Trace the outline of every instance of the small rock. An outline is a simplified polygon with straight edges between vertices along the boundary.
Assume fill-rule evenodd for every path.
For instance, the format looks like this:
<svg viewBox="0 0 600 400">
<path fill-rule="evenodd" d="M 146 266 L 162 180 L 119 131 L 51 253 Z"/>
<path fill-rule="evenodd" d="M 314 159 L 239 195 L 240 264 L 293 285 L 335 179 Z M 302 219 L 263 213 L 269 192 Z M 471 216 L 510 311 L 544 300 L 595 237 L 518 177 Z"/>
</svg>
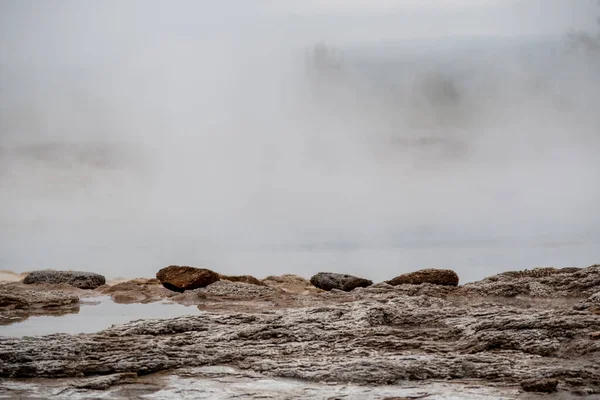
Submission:
<svg viewBox="0 0 600 400">
<path fill-rule="evenodd" d="M 106 280 L 104 276 L 95 273 L 79 271 L 65 271 L 43 270 L 30 272 L 24 279 L 22 283 L 29 284 L 36 284 L 40 283 L 57 284 L 65 283 L 81 289 L 94 289 L 105 284 Z"/>
<path fill-rule="evenodd" d="M 521 386 L 524 391 L 529 392 L 539 392 L 550 393 L 555 391 L 558 384 L 558 379 L 532 379 L 521 382 Z"/>
<path fill-rule="evenodd" d="M 358 287 L 367 287 L 373 284 L 373 281 L 346 274 L 320 272 L 312 277 L 309 281 L 316 287 L 328 291 L 335 289 L 346 291 L 351 291 Z"/>
<path fill-rule="evenodd" d="M 590 335 L 590 339 L 595 340 L 600 340 L 600 331 L 596 331 L 598 332 L 591 332 Z"/>
<path fill-rule="evenodd" d="M 417 285 L 425 283 L 446 286 L 458 286 L 459 278 L 457 274 L 453 270 L 435 269 L 426 269 L 398 276 L 393 279 L 385 282 L 391 285 L 395 286 L 403 284 L 412 284 Z"/>
<path fill-rule="evenodd" d="M 221 280 L 226 280 L 232 282 L 236 282 L 250 284 L 261 286 L 266 286 L 261 281 L 254 277 L 250 275 L 233 276 L 221 275 L 220 276 Z"/>
<path fill-rule="evenodd" d="M 208 286 L 213 283 L 220 280 L 220 276 L 216 272 L 206 269 L 187 266 L 179 266 L 173 265 L 162 269 L 157 272 L 156 276 L 165 288 L 177 292 L 182 292 Z"/>
</svg>

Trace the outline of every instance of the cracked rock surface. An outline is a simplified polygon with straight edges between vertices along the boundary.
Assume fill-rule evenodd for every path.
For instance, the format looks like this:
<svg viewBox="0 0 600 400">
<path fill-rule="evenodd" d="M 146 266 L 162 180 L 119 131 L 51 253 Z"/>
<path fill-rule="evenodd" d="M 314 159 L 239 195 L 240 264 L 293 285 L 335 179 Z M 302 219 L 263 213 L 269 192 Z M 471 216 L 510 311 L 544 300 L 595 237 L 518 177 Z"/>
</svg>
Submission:
<svg viewBox="0 0 600 400">
<path fill-rule="evenodd" d="M 260 286 L 237 282 L 219 281 L 205 287 L 178 294 L 147 280 L 122 284 L 114 293 L 144 293 L 144 303 L 166 298 L 176 302 L 195 305 L 203 312 L 199 315 L 157 320 L 139 320 L 91 334 L 55 334 L 42 337 L 0 338 L 0 393 L 19 394 L 18 385 L 45 381 L 40 393 L 65 396 L 123 387 L 113 393 L 126 393 L 123 398 L 135 398 L 136 393 L 167 393 L 169 385 L 188 374 L 203 382 L 206 387 L 191 395 L 195 399 L 209 386 L 217 398 L 235 398 L 221 395 L 202 371 L 208 368 L 228 368 L 238 372 L 224 373 L 222 379 L 234 385 L 252 377 L 270 382 L 275 386 L 294 383 L 297 396 L 276 398 L 310 398 L 308 387 L 336 387 L 340 390 L 350 385 L 365 388 L 343 393 L 349 398 L 403 398 L 393 390 L 411 385 L 471 385 L 501 391 L 503 398 L 536 398 L 535 391 L 557 390 L 548 396 L 585 396 L 590 399 L 600 395 L 600 314 L 594 312 L 600 290 L 599 265 L 586 268 L 565 270 L 545 269 L 503 274 L 459 287 L 434 285 L 429 283 L 392 285 L 381 283 L 347 292 L 335 289 L 330 291 L 306 290 L 305 283 L 296 278 L 271 279 L 276 285 Z M 144 389 L 138 386 L 156 376 L 168 377 L 163 386 Z M 539 284 L 556 291 L 557 296 L 540 296 L 530 290 Z M 246 394 L 248 398 L 261 398 L 272 392 L 257 389 Z M 388 393 L 374 390 L 385 386 L 396 388 Z M 12 290 L 23 290 L 24 285 L 9 284 Z M 527 288 L 524 294 L 515 294 L 516 288 Z M 294 290 L 287 290 L 286 281 L 294 285 Z M 44 392 L 44 388 L 56 388 L 55 392 Z M 436 393 L 433 387 L 424 392 Z M 97 291 L 111 292 L 105 287 Z"/>
<path fill-rule="evenodd" d="M 332 303 L 317 306 L 225 314 L 206 311 L 203 315 L 161 320 L 143 320 L 111 328 L 95 334 L 68 335 L 60 334 L 42 337 L 0 338 L 0 376 L 10 378 L 50 378 L 129 373 L 145 374 L 186 367 L 227 365 L 273 377 L 292 378 L 315 382 L 338 382 L 365 385 L 391 385 L 407 380 L 458 380 L 469 379 L 514 384 L 533 379 L 557 379 L 563 388 L 571 389 L 583 386 L 598 390 L 600 381 L 600 341 L 590 339 L 590 332 L 600 331 L 600 316 L 567 308 L 545 309 L 528 309 L 484 301 L 463 305 L 429 296 L 407 296 L 391 290 L 384 294 L 379 290 L 372 294 L 371 299 Z"/>
</svg>

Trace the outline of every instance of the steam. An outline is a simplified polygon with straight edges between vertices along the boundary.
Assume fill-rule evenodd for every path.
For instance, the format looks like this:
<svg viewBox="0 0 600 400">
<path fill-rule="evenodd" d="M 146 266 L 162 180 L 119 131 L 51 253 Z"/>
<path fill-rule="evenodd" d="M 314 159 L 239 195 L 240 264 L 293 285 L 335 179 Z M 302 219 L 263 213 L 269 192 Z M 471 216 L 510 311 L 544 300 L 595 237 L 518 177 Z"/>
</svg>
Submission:
<svg viewBox="0 0 600 400">
<path fill-rule="evenodd" d="M 408 40 L 389 47 L 340 40 L 329 45 L 317 44 L 319 35 L 279 9 L 238 5 L 201 7 L 194 2 L 87 3 L 62 1 L 39 4 L 4 2 L 0 54 L 0 269 L 73 268 L 93 270 L 112 276 L 149 276 L 167 263 L 202 265 L 224 272 L 260 275 L 291 272 L 307 275 L 327 268 L 382 279 L 420 267 L 451 267 L 469 280 L 501 270 L 549 264 L 591 264 L 600 240 L 598 205 L 600 198 L 600 116 L 597 111 L 600 98 L 600 41 L 592 34 L 572 34 L 568 40 L 556 37 L 470 40 L 450 39 L 440 42 Z"/>
</svg>

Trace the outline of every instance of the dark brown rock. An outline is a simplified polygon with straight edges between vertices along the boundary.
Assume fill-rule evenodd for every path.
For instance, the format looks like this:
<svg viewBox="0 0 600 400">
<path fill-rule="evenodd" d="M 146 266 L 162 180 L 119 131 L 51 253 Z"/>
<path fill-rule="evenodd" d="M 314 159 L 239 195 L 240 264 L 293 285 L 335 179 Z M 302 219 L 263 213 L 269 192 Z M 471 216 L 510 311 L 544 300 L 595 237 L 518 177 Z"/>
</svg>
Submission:
<svg viewBox="0 0 600 400">
<path fill-rule="evenodd" d="M 558 379 L 532 379 L 521 382 L 521 386 L 524 391 L 529 392 L 537 392 L 550 393 L 555 391 L 558 384 Z"/>
<path fill-rule="evenodd" d="M 29 284 L 37 284 L 41 283 L 52 284 L 60 284 L 65 283 L 81 289 L 94 289 L 103 285 L 106 283 L 105 277 L 99 274 L 89 272 L 77 271 L 66 271 L 44 270 L 30 272 L 24 279 L 22 283 Z"/>
<path fill-rule="evenodd" d="M 335 289 L 346 291 L 351 291 L 358 287 L 367 287 L 373 284 L 373 281 L 346 274 L 320 272 L 312 277 L 309 281 L 316 287 L 328 291 Z"/>
<path fill-rule="evenodd" d="M 265 286 L 264 285 L 261 281 L 254 277 L 250 275 L 233 276 L 223 275 L 221 273 L 220 277 L 222 280 L 226 280 L 232 282 L 236 282 L 250 284 L 261 286 Z"/>
<path fill-rule="evenodd" d="M 457 274 L 453 270 L 435 269 L 426 269 L 401 275 L 385 283 L 395 286 L 403 284 L 409 284 L 418 285 L 426 283 L 430 284 L 446 286 L 458 286 L 459 278 Z"/>
<path fill-rule="evenodd" d="M 182 292 L 208 286 L 213 283 L 220 280 L 220 276 L 216 272 L 206 269 L 187 266 L 179 266 L 174 265 L 161 269 L 156 275 L 157 279 L 161 282 L 164 287 L 170 290 L 178 292 Z"/>
</svg>

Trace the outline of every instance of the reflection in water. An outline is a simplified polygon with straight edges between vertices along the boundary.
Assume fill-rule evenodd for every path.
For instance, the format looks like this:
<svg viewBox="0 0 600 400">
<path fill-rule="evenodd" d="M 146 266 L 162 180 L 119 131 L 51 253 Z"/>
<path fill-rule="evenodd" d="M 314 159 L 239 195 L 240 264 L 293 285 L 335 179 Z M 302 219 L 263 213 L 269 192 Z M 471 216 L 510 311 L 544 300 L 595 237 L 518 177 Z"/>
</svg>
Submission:
<svg viewBox="0 0 600 400">
<path fill-rule="evenodd" d="M 9 322 L 14 324 L 0 327 L 0 336 L 12 336 L 16 337 L 29 336 L 37 336 L 60 333 L 76 334 L 81 333 L 93 333 L 107 328 L 115 324 L 121 324 L 140 319 L 150 319 L 171 318 L 186 315 L 198 314 L 201 312 L 195 307 L 189 307 L 169 302 L 157 302 L 150 304 L 116 304 L 108 297 L 104 296 L 98 298 L 88 299 L 81 302 L 81 307 L 74 310 L 72 314 L 67 314 L 59 316 L 53 314 L 40 316 L 29 315 L 24 318 Z"/>
<path fill-rule="evenodd" d="M 55 308 L 31 308 L 25 309 L 3 310 L 0 314 L 0 326 L 20 323 L 27 320 L 31 317 L 48 317 L 48 318 L 61 316 L 69 314 L 77 314 L 80 310 L 80 303 L 74 303 Z M 0 336 L 4 335 L 3 332 L 5 328 L 0 328 Z"/>
</svg>

